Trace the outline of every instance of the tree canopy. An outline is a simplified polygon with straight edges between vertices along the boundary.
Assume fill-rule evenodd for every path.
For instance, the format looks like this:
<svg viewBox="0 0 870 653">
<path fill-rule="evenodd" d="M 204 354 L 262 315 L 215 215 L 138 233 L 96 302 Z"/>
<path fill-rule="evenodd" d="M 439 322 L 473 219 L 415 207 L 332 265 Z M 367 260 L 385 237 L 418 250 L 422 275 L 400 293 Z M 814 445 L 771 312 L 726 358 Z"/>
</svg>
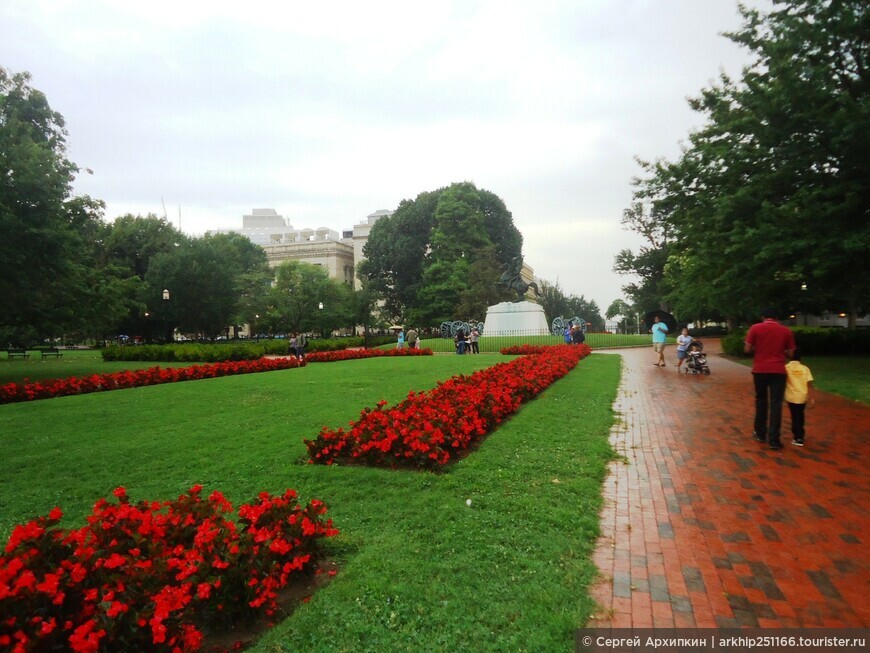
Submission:
<svg viewBox="0 0 870 653">
<path fill-rule="evenodd" d="M 264 327 L 275 333 L 316 332 L 330 333 L 335 328 L 353 323 L 355 306 L 351 289 L 348 285 L 330 278 L 323 267 L 290 259 L 277 267 L 275 284 L 271 287 L 266 297 L 266 308 L 259 321 Z"/>
<path fill-rule="evenodd" d="M 625 289 L 632 299 L 650 309 L 655 298 L 687 319 L 721 314 L 734 318 L 754 315 L 761 305 L 773 304 L 787 311 L 834 310 L 856 314 L 870 309 L 870 275 L 867 252 L 870 247 L 870 119 L 868 57 L 870 25 L 869 5 L 858 0 L 780 0 L 769 14 L 742 7 L 743 28 L 726 36 L 752 53 L 753 59 L 736 81 L 724 74 L 689 104 L 706 118 L 706 124 L 690 135 L 678 160 L 642 164 L 644 176 L 636 180 L 635 200 L 653 226 L 669 239 L 635 255 L 621 251 L 614 269 L 641 275 L 645 285 Z M 630 229 L 643 233 L 641 223 L 628 223 Z"/>
<path fill-rule="evenodd" d="M 510 298 L 508 293 L 469 293 L 469 289 L 480 287 L 484 279 L 497 280 L 500 267 L 521 254 L 522 237 L 503 201 L 497 195 L 463 181 L 435 191 L 420 193 L 415 200 L 403 200 L 392 215 L 382 218 L 373 226 L 364 251 L 366 258 L 359 266 L 359 273 L 365 279 L 369 289 L 383 300 L 388 314 L 419 324 L 434 324 L 447 319 L 472 317 L 469 313 L 484 313 L 488 302 Z"/>
<path fill-rule="evenodd" d="M 94 289 L 114 284 L 111 274 L 102 277 L 94 255 L 93 242 L 100 229 L 101 202 L 85 197 L 73 197 L 71 184 L 80 169 L 66 158 L 66 132 L 63 117 L 51 109 L 45 95 L 30 86 L 31 76 L 26 73 L 10 74 L 0 67 L 0 234 L 0 317 L 0 329 L 7 340 L 29 338 L 34 334 L 59 333 L 64 329 L 81 326 L 87 315 L 101 309 L 114 314 L 118 308 L 101 295 Z"/>
</svg>

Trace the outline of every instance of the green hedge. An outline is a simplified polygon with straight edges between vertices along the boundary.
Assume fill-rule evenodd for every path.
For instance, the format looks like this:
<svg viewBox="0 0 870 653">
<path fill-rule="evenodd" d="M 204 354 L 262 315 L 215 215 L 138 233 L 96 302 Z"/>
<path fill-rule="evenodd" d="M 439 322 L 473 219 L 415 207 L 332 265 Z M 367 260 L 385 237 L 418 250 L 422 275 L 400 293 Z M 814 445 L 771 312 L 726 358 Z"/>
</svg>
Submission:
<svg viewBox="0 0 870 653">
<path fill-rule="evenodd" d="M 870 329 L 853 329 L 810 327 L 793 327 L 795 340 L 803 355 L 865 355 L 870 354 Z M 721 339 L 722 351 L 729 355 L 744 356 L 743 350 L 746 330 L 742 329 L 734 332 Z"/>
<path fill-rule="evenodd" d="M 283 339 L 266 340 L 221 344 L 183 343 L 160 345 L 119 346 L 113 345 L 102 349 L 103 359 L 107 361 L 197 362 L 213 362 L 247 360 L 255 360 L 267 355 L 284 355 L 288 353 L 289 340 Z M 352 337 L 323 340 L 310 340 L 306 348 L 306 352 L 342 350 L 351 347 L 363 346 L 363 338 Z"/>
</svg>

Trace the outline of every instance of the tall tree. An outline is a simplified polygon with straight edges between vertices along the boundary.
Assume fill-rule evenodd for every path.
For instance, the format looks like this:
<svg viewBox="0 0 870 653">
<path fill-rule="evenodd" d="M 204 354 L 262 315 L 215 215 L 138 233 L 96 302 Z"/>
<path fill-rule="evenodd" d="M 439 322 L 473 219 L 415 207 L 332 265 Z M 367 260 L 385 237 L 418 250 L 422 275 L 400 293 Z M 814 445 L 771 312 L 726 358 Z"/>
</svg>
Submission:
<svg viewBox="0 0 870 653">
<path fill-rule="evenodd" d="M 174 227 L 170 222 L 153 214 L 149 214 L 143 217 L 126 214 L 118 217 L 108 225 L 104 248 L 108 258 L 126 269 L 133 275 L 144 281 L 150 262 L 157 254 L 170 252 L 175 248 L 188 241 L 188 237 Z"/>
<path fill-rule="evenodd" d="M 743 8 L 744 26 L 727 37 L 750 50 L 755 57 L 737 82 L 724 75 L 690 104 L 707 118 L 707 124 L 692 134 L 678 161 L 656 165 L 641 185 L 640 196 L 652 199 L 654 210 L 672 227 L 675 238 L 667 257 L 666 276 L 672 286 L 669 297 L 680 314 L 719 310 L 734 318 L 754 313 L 760 303 L 779 303 L 782 309 L 795 308 L 808 300 L 833 310 L 847 310 L 853 316 L 870 308 L 870 266 L 866 253 L 870 247 L 870 163 L 866 154 L 870 145 L 870 73 L 867 68 L 870 51 L 870 12 L 866 3 L 855 0 L 790 0 L 777 2 L 770 14 Z"/>
<path fill-rule="evenodd" d="M 634 275 L 640 278 L 640 283 L 629 283 L 623 287 L 623 292 L 637 305 L 649 310 L 659 309 L 668 310 L 666 299 L 669 287 L 664 268 L 668 259 L 668 247 L 671 240 L 669 223 L 650 209 L 650 201 L 637 201 L 623 212 L 622 224 L 624 228 L 634 231 L 642 236 L 645 242 L 637 254 L 628 249 L 621 250 L 616 256 L 613 270 L 619 274 Z M 640 163 L 649 170 L 649 164 Z M 635 180 L 637 186 L 643 183 L 639 180 Z M 643 191 L 650 192 L 649 185 Z M 636 197 L 643 194 L 636 192 Z"/>
<path fill-rule="evenodd" d="M 225 253 L 211 241 L 206 239 L 193 239 L 169 252 L 157 254 L 151 261 L 146 276 L 147 302 L 151 314 L 164 329 L 164 337 L 169 338 L 173 329 L 211 339 L 226 333 L 227 327 L 231 325 L 236 309 L 239 296 L 238 271 L 226 264 Z M 163 290 L 169 290 L 169 301 L 163 299 Z"/>
<path fill-rule="evenodd" d="M 462 317 L 463 296 L 471 284 L 472 266 L 482 257 L 491 260 L 486 251 L 493 251 L 498 270 L 513 258 L 521 256 L 522 236 L 513 224 L 511 215 L 500 198 L 488 191 L 479 189 L 469 181 L 418 195 L 415 200 L 404 200 L 390 217 L 381 219 L 373 226 L 365 251 L 366 259 L 360 266 L 360 275 L 366 279 L 371 289 L 381 297 L 388 312 L 397 318 L 406 317 L 417 324 L 434 324 L 441 320 Z"/>
<path fill-rule="evenodd" d="M 234 331 L 234 335 L 238 335 L 237 327 L 242 324 L 250 324 L 256 321 L 256 315 L 265 308 L 266 297 L 271 283 L 274 278 L 274 272 L 269 268 L 265 251 L 246 237 L 235 233 L 225 234 L 205 235 L 205 241 L 215 247 L 221 260 L 234 274 L 236 296 L 230 318 L 230 325 Z"/>
<path fill-rule="evenodd" d="M 597 304 L 594 300 L 586 300 L 583 295 L 566 295 L 562 289 L 558 281 L 554 284 L 542 279 L 540 291 L 540 302 L 545 312 L 549 325 L 555 318 L 560 317 L 567 319 L 578 317 L 588 323 L 589 329 L 601 331 L 604 327 L 604 322 Z"/>
<path fill-rule="evenodd" d="M 277 334 L 298 332 L 319 333 L 323 330 L 327 335 L 336 328 L 351 325 L 354 317 L 354 304 L 351 288 L 346 284 L 330 278 L 323 267 L 293 260 L 282 262 L 276 270 L 275 282 L 267 294 L 265 315 L 261 314 L 261 323 L 270 331 Z M 318 308 L 322 303 L 323 309 Z"/>
<path fill-rule="evenodd" d="M 424 260 L 429 247 L 439 191 L 430 193 L 422 193 L 414 200 L 403 200 L 391 216 L 379 219 L 372 228 L 364 249 L 365 259 L 358 265 L 358 272 L 370 290 L 384 302 L 384 309 L 389 315 L 400 316 L 406 308 L 414 305 L 421 282 Z"/>
<path fill-rule="evenodd" d="M 31 78 L 27 73 L 10 74 L 0 67 L 0 234 L 0 298 L 0 327 L 9 335 L 26 331 L 42 335 L 56 334 L 82 325 L 74 316 L 71 307 L 82 306 L 91 297 L 85 282 L 93 280 L 94 269 L 88 269 L 91 250 L 84 236 L 99 224 L 102 203 L 84 197 L 73 198 L 71 183 L 80 169 L 66 158 L 66 132 L 63 117 L 51 108 L 44 94 L 30 86 Z"/>
<path fill-rule="evenodd" d="M 468 267 L 468 271 L 464 282 L 466 287 L 459 292 L 459 304 L 455 310 L 455 315 L 463 320 L 474 321 L 481 321 L 485 319 L 488 307 L 505 301 L 513 300 L 516 296 L 514 292 L 505 288 L 497 283 L 500 277 L 500 267 L 497 252 L 497 245 L 493 244 L 485 247 L 476 252 L 474 260 Z"/>
<path fill-rule="evenodd" d="M 127 313 L 112 321 L 107 320 L 105 326 L 116 334 L 139 335 L 150 338 L 158 334 L 159 321 L 155 321 L 155 304 L 153 292 L 144 282 L 152 261 L 159 254 L 171 255 L 175 249 L 189 244 L 189 238 L 174 227 L 170 222 L 151 213 L 144 217 L 124 214 L 105 226 L 105 233 L 102 239 L 102 255 L 107 265 L 112 266 L 126 282 Z"/>
</svg>

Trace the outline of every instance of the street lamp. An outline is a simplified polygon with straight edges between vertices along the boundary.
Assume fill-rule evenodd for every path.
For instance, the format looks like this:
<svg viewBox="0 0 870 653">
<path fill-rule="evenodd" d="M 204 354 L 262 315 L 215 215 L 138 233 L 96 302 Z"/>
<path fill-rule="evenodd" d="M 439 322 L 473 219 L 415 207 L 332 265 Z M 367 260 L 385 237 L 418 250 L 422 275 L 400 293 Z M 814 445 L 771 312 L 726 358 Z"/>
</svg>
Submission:
<svg viewBox="0 0 870 653">
<path fill-rule="evenodd" d="M 164 342 L 168 342 L 169 339 L 168 334 L 168 303 L 170 299 L 170 292 L 167 288 L 162 291 L 163 308 L 164 330 Z"/>
<path fill-rule="evenodd" d="M 256 331 L 256 321 L 259 320 L 260 315 L 256 314 L 255 315 L 255 322 L 253 326 L 252 327 L 252 332 L 251 336 L 258 342 L 258 335 Z"/>
<path fill-rule="evenodd" d="M 321 335 L 321 339 L 325 339 L 323 324 L 323 312 L 324 306 L 322 302 L 319 302 L 318 306 L 320 317 Z"/>
</svg>

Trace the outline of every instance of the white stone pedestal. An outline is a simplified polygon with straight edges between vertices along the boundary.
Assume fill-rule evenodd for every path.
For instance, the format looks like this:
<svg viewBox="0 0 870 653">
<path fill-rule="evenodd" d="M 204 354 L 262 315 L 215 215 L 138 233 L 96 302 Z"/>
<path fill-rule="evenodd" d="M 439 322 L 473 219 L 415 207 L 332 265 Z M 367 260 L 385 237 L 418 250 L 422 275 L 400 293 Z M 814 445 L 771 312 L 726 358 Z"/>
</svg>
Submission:
<svg viewBox="0 0 870 653">
<path fill-rule="evenodd" d="M 483 336 L 536 335 L 550 335 L 543 307 L 532 302 L 524 301 L 522 302 L 503 302 L 488 308 L 484 326 Z"/>
</svg>

